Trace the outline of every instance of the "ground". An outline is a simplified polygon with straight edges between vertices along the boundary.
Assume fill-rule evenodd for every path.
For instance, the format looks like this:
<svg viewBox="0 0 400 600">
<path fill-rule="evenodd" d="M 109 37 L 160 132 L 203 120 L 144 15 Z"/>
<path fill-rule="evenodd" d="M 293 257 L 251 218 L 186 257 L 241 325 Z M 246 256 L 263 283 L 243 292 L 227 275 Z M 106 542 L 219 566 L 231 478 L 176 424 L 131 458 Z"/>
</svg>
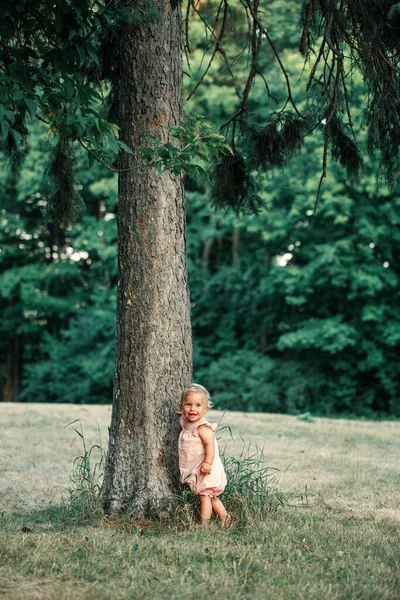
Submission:
<svg viewBox="0 0 400 600">
<path fill-rule="evenodd" d="M 285 498 L 284 506 L 265 514 L 261 522 L 250 516 L 248 520 L 238 519 L 229 531 L 225 531 L 216 524 L 205 530 L 183 518 L 178 523 L 159 526 L 131 521 L 109 521 L 100 516 L 86 520 L 70 512 L 68 491 L 74 458 L 82 452 L 82 439 L 73 429 L 82 426 L 87 447 L 99 442 L 99 431 L 105 445 L 111 407 L 25 404 L 0 404 L 0 596 L 11 600 L 48 598 L 54 600 L 152 599 L 165 598 L 201 600 L 211 598 L 242 599 L 400 599 L 400 489 L 399 482 L 400 446 L 400 421 L 381 422 L 258 414 L 210 412 L 208 419 L 229 426 L 221 430 L 219 444 L 225 455 L 238 457 L 243 450 L 257 454 L 263 447 L 265 463 L 276 476 L 271 483 L 272 490 Z"/>
</svg>

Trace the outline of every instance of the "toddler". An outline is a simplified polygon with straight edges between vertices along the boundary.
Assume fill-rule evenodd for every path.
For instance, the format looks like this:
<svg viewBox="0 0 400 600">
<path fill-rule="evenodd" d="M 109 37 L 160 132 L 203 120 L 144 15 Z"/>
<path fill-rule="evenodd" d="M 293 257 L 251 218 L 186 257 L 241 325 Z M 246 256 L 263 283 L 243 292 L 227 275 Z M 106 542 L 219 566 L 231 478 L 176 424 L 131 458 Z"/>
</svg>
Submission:
<svg viewBox="0 0 400 600">
<path fill-rule="evenodd" d="M 227 512 L 223 504 L 218 498 L 225 488 L 227 482 L 226 477 L 219 453 L 215 432 L 217 425 L 208 423 L 204 416 L 211 405 L 209 392 L 202 386 L 197 384 L 192 384 L 182 393 L 181 408 L 178 412 L 182 429 L 179 439 L 179 462 L 181 482 L 188 485 L 193 493 L 199 495 L 200 505 L 200 522 L 204 524 L 208 523 L 214 511 L 225 526 L 229 525 L 231 517 Z"/>
</svg>

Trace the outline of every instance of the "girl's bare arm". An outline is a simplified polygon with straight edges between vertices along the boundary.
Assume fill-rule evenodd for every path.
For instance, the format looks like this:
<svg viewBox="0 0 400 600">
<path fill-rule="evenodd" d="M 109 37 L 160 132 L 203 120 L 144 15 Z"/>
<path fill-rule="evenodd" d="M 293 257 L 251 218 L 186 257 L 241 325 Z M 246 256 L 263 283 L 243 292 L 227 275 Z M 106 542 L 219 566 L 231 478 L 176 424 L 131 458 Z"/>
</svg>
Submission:
<svg viewBox="0 0 400 600">
<path fill-rule="evenodd" d="M 201 473 L 207 474 L 211 473 L 212 464 L 214 459 L 215 450 L 214 449 L 214 441 L 215 435 L 213 431 L 207 426 L 199 426 L 198 433 L 200 438 L 203 444 L 205 451 L 205 457 L 200 469 Z"/>
</svg>

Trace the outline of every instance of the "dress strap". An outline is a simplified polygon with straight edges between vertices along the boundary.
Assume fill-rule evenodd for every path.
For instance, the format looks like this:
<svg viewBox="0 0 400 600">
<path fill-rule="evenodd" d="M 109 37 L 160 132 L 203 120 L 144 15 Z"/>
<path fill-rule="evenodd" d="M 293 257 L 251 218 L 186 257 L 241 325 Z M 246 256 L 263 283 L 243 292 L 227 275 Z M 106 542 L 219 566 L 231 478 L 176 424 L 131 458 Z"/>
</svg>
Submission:
<svg viewBox="0 0 400 600">
<path fill-rule="evenodd" d="M 198 432 L 198 428 L 204 425 L 211 429 L 215 434 L 217 428 L 217 424 L 215 423 L 209 423 L 206 419 L 202 419 L 197 425 L 195 429 L 194 430 L 194 434 L 197 438 L 199 436 Z"/>
</svg>

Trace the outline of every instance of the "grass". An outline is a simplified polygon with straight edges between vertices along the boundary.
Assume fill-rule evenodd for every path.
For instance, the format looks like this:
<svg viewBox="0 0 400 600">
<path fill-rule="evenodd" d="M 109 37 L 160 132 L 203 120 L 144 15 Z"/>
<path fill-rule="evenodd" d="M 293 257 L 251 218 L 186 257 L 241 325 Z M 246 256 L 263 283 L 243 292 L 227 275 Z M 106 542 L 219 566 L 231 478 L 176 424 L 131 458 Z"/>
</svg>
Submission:
<svg viewBox="0 0 400 600">
<path fill-rule="evenodd" d="M 400 423 L 316 419 L 312 421 L 287 416 L 228 413 L 223 422 L 232 428 L 235 440 L 231 440 L 228 429 L 221 432 L 220 445 L 230 457 L 231 481 L 236 468 L 242 482 L 250 470 L 264 467 L 253 463 L 256 445 L 264 450 L 266 464 L 277 469 L 271 487 L 288 499 L 288 506 L 267 503 L 267 509 L 245 519 L 246 507 L 232 491 L 230 498 L 235 504 L 236 524 L 226 532 L 215 523 L 208 529 L 201 529 L 188 517 L 161 525 L 124 519 L 107 519 L 94 515 L 88 519 L 81 519 L 75 505 L 69 503 L 68 491 L 74 458 L 82 452 L 78 433 L 64 425 L 81 418 L 88 449 L 98 442 L 98 429 L 106 432 L 110 416 L 109 407 L 87 406 L 12 405 L 3 403 L 0 407 L 0 596 L 10 600 L 50 599 L 61 600 L 191 599 L 202 600 L 217 597 L 221 599 L 400 599 L 400 515 L 399 504 Z M 247 464 L 239 455 L 243 448 L 239 435 L 252 443 Z M 215 422 L 221 415 L 214 411 Z"/>
</svg>

